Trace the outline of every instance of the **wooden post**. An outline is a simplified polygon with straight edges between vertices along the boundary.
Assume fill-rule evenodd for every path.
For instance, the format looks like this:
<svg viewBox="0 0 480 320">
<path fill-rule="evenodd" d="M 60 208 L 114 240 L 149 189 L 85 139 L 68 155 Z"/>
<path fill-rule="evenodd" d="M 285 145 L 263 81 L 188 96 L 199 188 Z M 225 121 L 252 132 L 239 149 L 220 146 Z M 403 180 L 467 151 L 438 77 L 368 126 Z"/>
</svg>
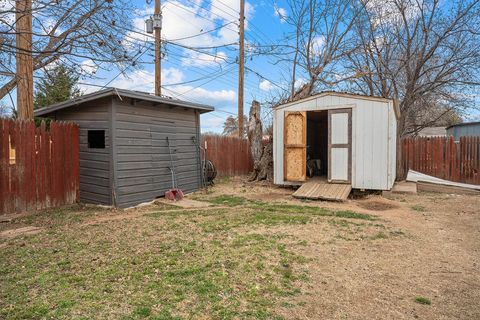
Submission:
<svg viewBox="0 0 480 320">
<path fill-rule="evenodd" d="M 161 27 L 157 28 L 155 28 L 155 95 L 157 96 L 161 96 Z M 155 0 L 155 4 L 154 13 L 156 16 L 161 14 L 161 0 Z"/>
<path fill-rule="evenodd" d="M 244 22 L 245 18 L 244 16 L 245 0 L 240 0 L 240 7 L 239 40 L 239 62 L 238 85 L 238 134 L 240 138 L 243 138 L 244 134 L 243 130 L 244 126 L 244 121 L 243 117 L 244 111 L 243 112 L 244 96 Z"/>
<path fill-rule="evenodd" d="M 16 66 L 17 88 L 17 106 L 18 118 L 24 120 L 33 120 L 33 70 L 32 47 L 32 0 L 16 0 Z"/>
</svg>

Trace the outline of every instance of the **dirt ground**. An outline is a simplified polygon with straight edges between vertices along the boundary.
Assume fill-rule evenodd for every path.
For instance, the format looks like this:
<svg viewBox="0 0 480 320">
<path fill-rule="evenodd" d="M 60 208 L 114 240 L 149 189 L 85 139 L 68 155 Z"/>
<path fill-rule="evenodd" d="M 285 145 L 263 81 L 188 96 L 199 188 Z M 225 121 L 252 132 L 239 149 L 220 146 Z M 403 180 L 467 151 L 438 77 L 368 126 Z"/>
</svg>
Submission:
<svg viewBox="0 0 480 320">
<path fill-rule="evenodd" d="M 299 307 L 282 309 L 282 314 L 289 319 L 480 319 L 480 198 L 475 196 L 432 193 L 410 194 L 396 194 L 385 197 L 378 195 L 367 196 L 362 199 L 349 200 L 343 203 L 304 201 L 291 197 L 293 190 L 264 184 L 251 185 L 238 178 L 214 188 L 211 195 L 219 193 L 239 195 L 251 199 L 296 204 L 300 203 L 340 210 L 351 210 L 378 216 L 388 228 L 396 230 L 405 236 L 366 242 L 359 239 L 337 242 L 333 245 L 325 245 L 325 235 L 313 225 L 278 227 L 277 231 L 290 233 L 308 241 L 309 245 L 301 253 L 313 260 L 309 265 L 311 281 L 302 285 L 304 294 L 296 298 L 305 302 Z M 427 297 L 431 300 L 431 305 L 417 304 L 413 298 L 418 296 Z"/>
<path fill-rule="evenodd" d="M 216 232 L 227 240 L 239 234 L 281 235 L 295 240 L 294 253 L 306 259 L 301 268 L 306 271 L 307 277 L 294 280 L 298 293 L 289 295 L 274 307 L 273 314 L 284 319 L 480 319 L 480 198 L 473 196 L 425 193 L 415 195 L 395 194 L 386 197 L 374 195 L 348 200 L 343 203 L 298 200 L 292 197 L 293 190 L 262 183 L 248 183 L 241 177 L 222 181 L 207 191 L 200 191 L 188 197 L 193 200 L 214 202 L 219 197 L 228 195 L 263 203 L 326 208 L 332 212 L 352 212 L 377 217 L 374 221 L 368 221 L 331 218 L 297 223 L 284 223 L 277 219 L 274 223 L 256 223 L 235 226 L 233 221 L 236 214 L 235 208 L 242 208 L 243 204 L 214 204 L 214 208 L 192 207 L 192 216 L 183 208 L 181 220 L 156 220 L 158 230 L 169 231 L 168 222 L 174 227 L 185 226 L 186 232 L 197 225 L 205 226 L 209 237 L 217 237 Z M 82 226 L 65 229 L 65 234 L 77 229 L 96 237 L 105 236 L 105 232 L 100 229 L 100 225 L 108 226 L 111 239 L 118 230 L 115 226 L 126 228 L 125 221 L 131 220 L 139 223 L 128 223 L 128 228 L 142 236 L 137 248 L 142 248 L 142 242 L 147 242 L 148 226 L 153 226 L 151 218 L 144 218 L 161 206 L 164 213 L 175 212 L 179 208 L 161 204 L 123 211 L 110 210 L 90 211 L 80 220 L 68 219 Z M 49 241 L 60 229 L 53 229 L 51 220 L 25 219 L 20 220 L 5 218 L 0 225 L 0 234 L 6 235 L 0 242 L 0 249 L 29 245 L 26 239 L 33 237 L 32 244 L 42 240 L 41 233 Z M 227 210 L 225 221 L 220 224 L 222 228 L 229 223 L 233 223 L 229 228 L 219 229 L 219 224 L 198 210 Z M 186 318 L 219 318 L 223 317 L 190 315 Z M 15 239 L 15 235 L 22 235 L 22 230 L 27 230 L 22 239 Z M 137 240 L 132 238 L 132 251 Z M 266 318 L 258 316 L 240 318 Z M 4 297 L 9 295 L 0 289 Z M 121 237 L 128 235 L 124 230 Z"/>
</svg>

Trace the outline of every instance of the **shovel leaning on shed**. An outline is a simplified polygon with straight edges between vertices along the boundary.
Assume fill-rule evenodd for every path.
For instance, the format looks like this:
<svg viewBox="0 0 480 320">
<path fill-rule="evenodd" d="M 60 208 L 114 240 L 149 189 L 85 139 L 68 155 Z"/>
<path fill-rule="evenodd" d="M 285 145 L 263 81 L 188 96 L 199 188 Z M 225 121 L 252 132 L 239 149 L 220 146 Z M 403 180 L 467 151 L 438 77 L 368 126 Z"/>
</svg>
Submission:
<svg viewBox="0 0 480 320">
<path fill-rule="evenodd" d="M 184 194 L 182 190 L 178 188 L 176 178 L 175 168 L 173 160 L 173 156 L 171 150 L 170 144 L 168 136 L 167 135 L 166 141 L 167 139 L 167 144 L 169 152 L 170 158 L 170 166 L 169 168 L 171 172 L 172 182 L 172 188 L 165 192 L 165 198 L 173 201 L 180 200 L 184 197 Z"/>
</svg>

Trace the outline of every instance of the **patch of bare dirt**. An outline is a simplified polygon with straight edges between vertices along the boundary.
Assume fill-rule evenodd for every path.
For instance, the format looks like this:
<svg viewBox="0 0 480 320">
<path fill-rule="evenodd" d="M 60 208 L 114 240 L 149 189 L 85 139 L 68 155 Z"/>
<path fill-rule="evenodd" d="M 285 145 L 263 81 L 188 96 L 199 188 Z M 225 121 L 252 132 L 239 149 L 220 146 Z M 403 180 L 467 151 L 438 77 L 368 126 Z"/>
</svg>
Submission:
<svg viewBox="0 0 480 320">
<path fill-rule="evenodd" d="M 44 229 L 39 227 L 31 226 L 27 226 L 25 227 L 20 228 L 5 230 L 1 232 L 0 233 L 0 238 L 12 238 L 20 236 L 37 234 L 43 231 L 44 231 Z"/>
<path fill-rule="evenodd" d="M 282 310 L 285 318 L 300 319 L 472 319 L 480 319 L 480 277 L 478 271 L 480 264 L 480 199 L 476 197 L 420 194 L 399 196 L 395 201 L 397 207 L 383 212 L 370 209 L 369 213 L 378 215 L 386 227 L 398 232 L 385 232 L 386 236 L 375 240 L 347 241 L 340 239 L 329 245 L 309 245 L 301 253 L 311 258 L 313 262 L 310 266 L 311 282 L 302 286 L 303 296 L 294 299 L 302 306 Z M 320 243 L 325 240 L 322 235 L 306 230 L 305 239 Z M 432 301 L 432 305 L 422 305 L 415 302 L 417 296 L 425 297 Z M 418 212 L 409 208 L 415 205 L 425 206 L 426 212 Z"/>
<path fill-rule="evenodd" d="M 304 201 L 292 198 L 293 189 L 247 183 L 237 177 L 227 184 L 215 186 L 207 196 L 217 196 L 221 194 L 230 194 L 252 199 L 323 207 L 335 210 L 350 210 L 377 216 L 379 220 L 361 226 L 351 225 L 339 230 L 324 224 L 319 225 L 311 224 L 296 226 L 278 227 L 275 232 L 294 235 L 307 243 L 298 253 L 309 258 L 309 281 L 300 283 L 302 294 L 291 299 L 291 305 L 280 309 L 281 314 L 288 319 L 480 319 L 480 197 L 473 196 L 426 193 L 412 194 L 393 194 L 386 198 L 379 195 L 369 196 L 365 199 L 350 199 L 342 203 L 319 201 Z M 431 305 L 421 305 L 414 300 L 417 295 L 431 300 Z"/>
<path fill-rule="evenodd" d="M 398 208 L 398 206 L 393 204 L 389 202 L 379 201 L 374 201 L 358 201 L 358 206 L 365 209 L 370 210 L 377 211 L 381 211 L 390 210 Z"/>
</svg>

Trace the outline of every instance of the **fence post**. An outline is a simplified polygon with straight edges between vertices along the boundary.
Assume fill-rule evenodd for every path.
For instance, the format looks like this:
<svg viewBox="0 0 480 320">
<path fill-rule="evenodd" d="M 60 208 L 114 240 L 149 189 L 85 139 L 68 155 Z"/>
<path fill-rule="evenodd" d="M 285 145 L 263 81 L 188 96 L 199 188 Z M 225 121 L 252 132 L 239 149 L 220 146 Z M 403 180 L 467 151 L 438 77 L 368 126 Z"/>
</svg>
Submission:
<svg viewBox="0 0 480 320">
<path fill-rule="evenodd" d="M 8 124 L 8 120 L 0 118 L 0 212 L 4 212 L 6 208 L 6 201 L 9 197 L 9 190 L 8 186 L 9 180 L 8 166 L 9 156 L 9 139 Z M 8 155 L 8 160 L 6 159 Z"/>
</svg>

